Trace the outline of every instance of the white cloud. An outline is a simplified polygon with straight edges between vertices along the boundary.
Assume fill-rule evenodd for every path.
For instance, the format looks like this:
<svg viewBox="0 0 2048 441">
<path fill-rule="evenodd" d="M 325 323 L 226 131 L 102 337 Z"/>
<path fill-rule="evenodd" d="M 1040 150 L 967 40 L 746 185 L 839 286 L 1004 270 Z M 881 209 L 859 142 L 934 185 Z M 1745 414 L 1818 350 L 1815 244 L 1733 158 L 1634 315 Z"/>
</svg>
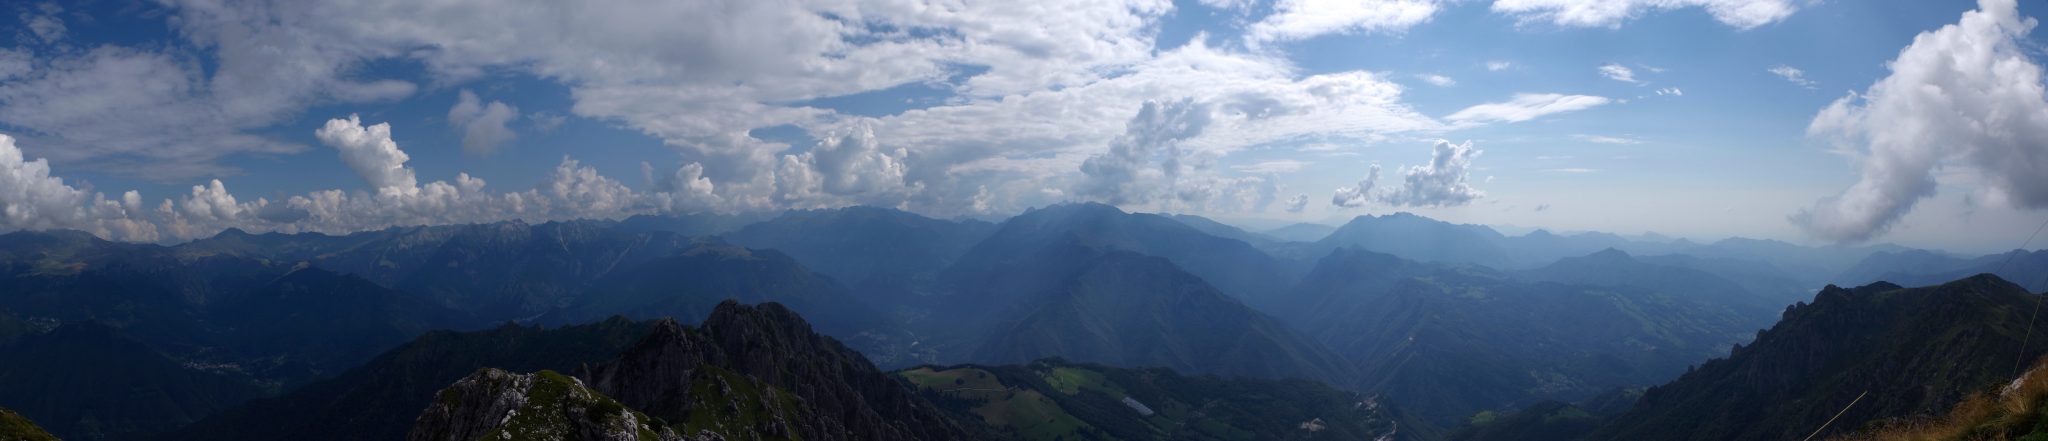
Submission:
<svg viewBox="0 0 2048 441">
<path fill-rule="evenodd" d="M 423 66 L 432 85 L 458 87 L 503 73 L 531 75 L 567 86 L 571 115 L 643 132 L 678 150 L 681 167 L 663 174 L 648 169 L 647 180 L 676 184 L 638 195 L 646 209 L 763 209 L 855 203 L 884 204 L 940 216 L 1044 203 L 1043 187 L 1068 187 L 1086 159 L 1108 150 L 1145 102 L 1188 100 L 1210 109 L 1212 127 L 1175 144 L 1182 174 L 1153 194 L 1157 202 L 1255 208 L 1278 183 L 1269 176 L 1222 176 L 1206 166 L 1240 149 L 1303 138 L 1369 145 L 1403 133 L 1434 134 L 1451 128 L 1403 103 L 1403 86 L 1368 70 L 1307 75 L 1280 54 L 1197 43 L 1160 51 L 1154 41 L 1159 20 L 1174 8 L 1167 0 L 1016 2 L 973 2 L 941 8 L 884 0 L 709 0 L 715 3 L 612 0 L 600 7 L 562 9 L 544 1 L 515 4 L 461 0 L 372 0 L 351 3 L 166 0 L 167 22 L 182 42 L 134 47 L 111 45 L 35 57 L 0 50 L 0 122 L 33 135 L 22 142 L 54 162 L 188 184 L 233 173 L 231 157 L 301 153 L 309 147 L 269 130 L 313 107 L 404 98 L 418 92 L 413 82 L 366 76 L 365 64 L 393 61 Z M 273 201 L 243 199 L 239 223 L 298 218 L 299 223 L 264 228 L 330 231 L 433 219 L 488 219 L 553 213 L 542 208 L 569 206 L 544 191 L 489 193 L 475 177 L 420 184 L 397 149 L 342 150 L 347 163 L 380 194 L 387 187 L 442 198 L 379 201 L 379 194 L 334 190 Z M 1377 9 L 1318 2 L 1288 2 L 1261 21 L 1271 42 L 1333 33 L 1396 32 L 1427 21 L 1439 6 L 1436 1 L 1386 0 Z M 916 83 L 935 84 L 959 93 L 936 106 L 877 117 L 847 115 L 795 103 Z M 448 112 L 470 152 L 487 152 L 511 139 L 520 110 L 469 93 Z M 827 149 L 786 156 L 789 145 L 749 136 L 755 128 L 793 124 L 821 141 L 865 130 L 873 134 L 836 158 Z M 531 126 L 544 133 L 564 117 L 532 113 Z M 443 216 L 421 211 L 442 207 L 468 212 Z M 178 207 L 177 212 L 203 231 L 207 224 Z M 350 217 L 346 209 L 381 214 Z"/>
<path fill-rule="evenodd" d="M 1785 19 L 1799 9 L 1792 0 L 1496 0 L 1490 8 L 1495 12 L 1514 16 L 1524 23 L 1545 22 L 1568 27 L 1618 27 L 1624 22 L 1651 11 L 1696 7 L 1703 8 L 1719 22 L 1743 30 L 1751 29 Z"/>
<path fill-rule="evenodd" d="M 1817 85 L 1815 81 L 1805 78 L 1802 70 L 1786 65 L 1778 65 L 1768 69 L 1768 72 L 1781 77 L 1793 84 L 1809 89 L 1815 89 Z"/>
<path fill-rule="evenodd" d="M 1091 156 L 1081 164 L 1080 169 L 1085 178 L 1075 189 L 1075 194 L 1115 205 L 1149 203 L 1163 191 L 1170 191 L 1183 171 L 1185 153 L 1179 143 L 1202 134 L 1212 119 L 1210 106 L 1189 100 L 1164 103 L 1147 102 L 1126 126 L 1126 133 L 1112 142 L 1108 151 Z M 1155 156 L 1159 158 L 1157 168 L 1152 166 Z"/>
<path fill-rule="evenodd" d="M 1633 70 L 1625 66 L 1612 63 L 1598 66 L 1598 71 L 1604 76 L 1613 80 L 1635 84 L 1641 84 L 1634 76 Z"/>
<path fill-rule="evenodd" d="M 1404 88 L 1375 73 L 1358 71 L 1301 76 L 1284 60 L 1214 49 L 1196 40 L 1118 75 L 1086 86 L 921 109 L 874 119 L 874 132 L 886 143 L 910 148 L 909 180 L 925 183 L 925 192 L 911 202 L 913 211 L 951 212 L 946 201 L 968 201 L 972 191 L 985 184 L 997 201 L 1011 209 L 1059 201 L 1037 192 L 1041 187 L 1058 187 L 1079 197 L 1101 200 L 1102 193 L 1082 197 L 1074 175 L 1090 157 L 1107 155 L 1120 140 L 1127 140 L 1132 117 L 1142 112 L 1145 102 L 1178 103 L 1210 108 L 1206 129 L 1175 144 L 1189 169 L 1240 150 L 1271 143 L 1308 139 L 1349 145 L 1378 142 L 1395 133 L 1443 131 L 1444 125 L 1413 110 L 1400 99 Z M 1148 181 L 1136 181 L 1153 196 L 1168 194 L 1160 156 L 1154 156 Z M 1147 210 L 1169 211 L 1167 206 L 1153 206 Z M 1180 198 L 1152 198 L 1157 201 L 1174 201 Z"/>
<path fill-rule="evenodd" d="M 1982 199 L 2002 201 L 2017 208 L 2048 208 L 2048 149 L 2041 148 L 2041 140 L 2048 139 L 2048 100 L 2044 100 L 2042 68 L 2026 55 L 2027 35 L 2038 21 L 2020 15 L 2015 0 L 1980 0 L 1979 9 L 1964 13 L 1958 23 L 1919 34 L 1889 65 L 1892 72 L 1861 93 L 1851 93 L 1818 112 L 1809 127 L 1809 134 L 1830 140 L 1862 170 L 1859 180 L 1838 195 L 1830 196 L 1791 216 L 1792 221 L 1814 237 L 1849 242 L 1868 240 L 1886 232 L 1920 200 L 1936 193 L 1934 171 L 1950 165 L 1980 174 Z"/>
<path fill-rule="evenodd" d="M 1333 194 L 1332 205 L 1348 208 L 1361 207 L 1373 201 L 1395 206 L 1421 207 L 1425 206 L 1436 207 L 1461 206 L 1483 197 L 1485 193 L 1468 185 L 1471 162 L 1483 153 L 1469 142 L 1454 144 L 1446 140 L 1438 140 L 1433 143 L 1431 161 L 1426 164 L 1410 166 L 1400 170 L 1403 179 L 1399 187 L 1379 188 L 1376 183 L 1382 167 L 1376 163 L 1371 165 L 1365 178 L 1354 186 L 1337 188 Z"/>
<path fill-rule="evenodd" d="M 1660 96 L 1683 96 L 1684 94 L 1682 90 L 1676 87 L 1669 87 L 1667 88 L 1661 88 L 1655 91 L 1656 94 Z"/>
<path fill-rule="evenodd" d="M 1431 84 L 1440 87 L 1448 87 L 1456 85 L 1456 81 L 1450 77 L 1438 74 L 1420 74 L 1415 77 Z"/>
<path fill-rule="evenodd" d="M 1597 143 L 1610 144 L 1641 144 L 1642 140 L 1631 137 L 1625 137 L 1598 135 L 1582 134 L 1574 135 L 1575 138 L 1585 141 Z"/>
<path fill-rule="evenodd" d="M 26 160 L 12 136 L 0 135 L 0 231 L 56 229 L 78 229 L 111 239 L 145 241 L 155 240 L 158 234 L 154 225 L 130 219 L 141 210 L 140 195 L 132 191 L 125 193 L 120 200 L 110 200 L 99 193 L 65 184 L 61 178 L 52 175 L 48 161 L 42 159 Z"/>
<path fill-rule="evenodd" d="M 1285 211 L 1292 213 L 1299 213 L 1304 211 L 1309 201 L 1308 195 L 1304 194 L 1298 194 L 1289 198 L 1285 202 L 1286 206 Z"/>
<path fill-rule="evenodd" d="M 460 0 L 374 0 L 361 2 L 280 4 L 253 0 L 166 0 L 167 23 L 186 45 L 106 46 L 54 55 L 23 78 L 0 82 L 0 122 L 36 135 L 34 145 L 59 163 L 79 163 L 135 175 L 171 180 L 233 172 L 221 159 L 236 155 L 294 153 L 305 147 L 260 134 L 312 105 L 391 99 L 414 92 L 411 83 L 360 77 L 364 63 L 392 60 L 423 65 L 436 82 L 453 85 L 497 71 L 529 74 L 568 85 L 574 114 L 614 122 L 659 138 L 693 156 L 717 156 L 706 164 L 771 163 L 778 144 L 748 138 L 751 129 L 782 124 L 822 124 L 829 111 L 786 104 L 953 77 L 961 66 L 987 67 L 953 88 L 969 97 L 998 97 L 1084 85 L 1100 80 L 1104 72 L 1142 62 L 1152 57 L 1154 25 L 1173 6 L 1166 0 L 1031 2 L 975 2 L 940 8 L 886 0 L 714 0 L 710 3 L 651 0 L 612 0 L 591 7 L 565 8 L 543 0 L 513 4 Z M 752 180 L 751 171 L 711 167 L 712 179 Z"/>
<path fill-rule="evenodd" d="M 1466 124 L 1475 124 L 1495 122 L 1521 122 L 1553 114 L 1582 110 L 1606 104 L 1612 101 L 1605 97 L 1581 95 L 1567 95 L 1550 93 L 1542 94 L 1517 93 L 1509 102 L 1489 103 L 1472 106 L 1449 115 L 1445 119 L 1455 123 Z"/>
<path fill-rule="evenodd" d="M 829 206 L 856 203 L 885 204 L 902 200 L 906 194 L 918 191 L 921 184 L 907 183 L 905 159 L 908 153 L 906 149 L 884 147 L 869 126 L 862 124 L 821 139 L 815 148 L 801 154 L 783 156 L 777 174 L 779 200 L 799 206 Z"/>
<path fill-rule="evenodd" d="M 1397 32 L 1427 21 L 1440 8 L 1437 0 L 1277 0 L 1273 7 L 1274 12 L 1248 27 L 1245 32 L 1245 39 L 1254 46 L 1265 42 L 1302 40 L 1326 34 L 1346 34 L 1360 32 Z"/>
<path fill-rule="evenodd" d="M 1500 71 L 1509 69 L 1514 67 L 1513 63 L 1508 61 L 1490 61 L 1485 64 L 1486 69 L 1490 71 Z"/>
<path fill-rule="evenodd" d="M 391 137 L 391 128 L 387 122 L 366 127 L 362 125 L 359 116 L 351 115 L 346 119 L 332 119 L 316 132 L 316 137 L 324 144 L 336 149 L 344 163 L 380 193 L 412 194 L 418 191 L 417 182 L 412 169 L 404 165 L 411 158 L 398 147 Z"/>
<path fill-rule="evenodd" d="M 1446 140 L 1439 140 L 1434 143 L 1432 160 L 1429 164 L 1410 166 L 1402 171 L 1404 180 L 1402 186 L 1382 196 L 1381 201 L 1398 206 L 1461 206 L 1483 197 L 1484 193 L 1468 185 L 1468 171 L 1473 160 L 1483 153 L 1468 141 L 1461 144 L 1453 144 Z"/>
<path fill-rule="evenodd" d="M 1243 165 L 1234 166 L 1230 168 L 1242 172 L 1259 174 L 1278 173 L 1288 173 L 1298 171 L 1311 164 L 1307 161 L 1287 159 L 1278 159 Z"/>
<path fill-rule="evenodd" d="M 316 134 L 321 141 L 342 151 L 343 162 L 358 170 L 376 191 L 320 190 L 274 202 L 266 199 L 238 200 L 219 179 L 193 188 L 190 194 L 175 200 L 164 200 L 150 220 L 131 215 L 130 219 L 161 229 L 160 240 L 184 240 L 208 236 L 228 227 L 256 231 L 345 233 L 397 226 L 491 222 L 516 219 L 534 221 L 581 219 L 614 219 L 634 214 L 710 210 L 721 204 L 700 163 L 685 164 L 647 192 L 636 191 L 567 156 L 532 189 L 518 192 L 495 193 L 485 190 L 485 181 L 463 173 L 454 180 L 414 184 L 413 170 L 403 165 L 407 156 L 391 139 L 388 124 L 363 126 L 358 118 L 332 120 Z M 130 192 L 119 205 L 140 207 L 140 197 Z"/>
<path fill-rule="evenodd" d="M 1333 193 L 1332 204 L 1338 207 L 1350 208 L 1361 207 L 1370 202 L 1374 196 L 1374 190 L 1382 167 L 1378 163 L 1374 163 L 1369 166 L 1367 175 L 1354 186 L 1337 188 Z"/>
<path fill-rule="evenodd" d="M 516 139 L 516 134 L 506 125 L 519 117 L 519 111 L 514 107 L 499 101 L 484 103 L 471 91 L 466 89 L 459 92 L 458 101 L 449 111 L 447 116 L 450 124 L 463 133 L 462 146 L 465 153 L 481 156 L 490 156 L 501 146 Z M 553 124 L 559 125 L 559 120 Z"/>
<path fill-rule="evenodd" d="M 1256 4 L 1257 0 L 1199 0 L 1199 3 L 1212 8 L 1228 10 L 1244 10 Z"/>
<path fill-rule="evenodd" d="M 155 52 L 105 46 L 37 61 L 33 70 L 0 83 L 0 122 L 34 135 L 24 139 L 37 152 L 58 163 L 85 164 L 153 179 L 166 180 L 224 173 L 232 169 L 217 163 L 220 158 L 236 154 L 277 154 L 301 151 L 305 147 L 244 132 L 252 129 L 269 126 L 293 110 L 268 94 L 261 94 L 242 87 L 210 87 L 195 62 L 186 58 Z"/>
</svg>

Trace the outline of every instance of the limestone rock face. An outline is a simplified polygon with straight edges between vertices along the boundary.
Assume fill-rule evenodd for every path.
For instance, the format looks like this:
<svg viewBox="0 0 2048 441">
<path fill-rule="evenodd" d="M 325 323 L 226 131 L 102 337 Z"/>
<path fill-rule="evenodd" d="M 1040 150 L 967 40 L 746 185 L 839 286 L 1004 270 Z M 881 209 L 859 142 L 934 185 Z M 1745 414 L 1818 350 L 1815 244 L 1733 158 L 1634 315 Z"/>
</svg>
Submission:
<svg viewBox="0 0 2048 441">
<path fill-rule="evenodd" d="M 409 441 L 537 440 L 640 441 L 679 441 L 684 440 L 660 422 L 623 406 L 616 401 L 585 386 L 580 380 L 548 371 L 529 374 L 518 374 L 487 367 L 442 390 L 434 403 L 420 416 L 408 437 Z"/>
</svg>

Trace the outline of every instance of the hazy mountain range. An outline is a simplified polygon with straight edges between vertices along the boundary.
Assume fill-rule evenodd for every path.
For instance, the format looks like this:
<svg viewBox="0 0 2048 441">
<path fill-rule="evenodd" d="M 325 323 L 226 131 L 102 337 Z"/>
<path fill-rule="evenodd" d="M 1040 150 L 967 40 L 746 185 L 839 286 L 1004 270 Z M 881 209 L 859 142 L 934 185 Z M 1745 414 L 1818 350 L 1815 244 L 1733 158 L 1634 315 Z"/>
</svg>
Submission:
<svg viewBox="0 0 2048 441">
<path fill-rule="evenodd" d="M 1948 376 L 1913 397 L 1887 395 L 1855 417 L 1867 422 L 1945 409 L 1995 378 L 1993 362 L 1929 374 L 1906 342 L 1985 352 L 2007 343 L 2030 288 L 1993 279 L 2048 281 L 2048 256 L 2036 251 L 1969 257 L 1891 246 L 1813 247 L 1738 238 L 1707 244 L 1596 233 L 1512 235 L 1405 214 L 1361 217 L 1326 232 L 1308 225 L 1258 233 L 1196 216 L 1132 213 L 1096 203 L 1039 208 L 1000 222 L 935 219 L 873 206 L 790 212 L 772 216 L 691 216 L 396 228 L 348 235 L 224 233 L 175 246 L 115 243 L 71 231 L 0 234 L 0 358 L 23 361 L 0 366 L 0 405 L 67 439 L 464 439 L 508 415 L 547 414 L 563 430 L 657 439 L 702 435 L 818 439 L 958 439 L 991 436 L 1025 439 L 1231 439 L 1248 432 L 1256 439 L 1499 439 L 1524 434 L 1612 439 L 1666 436 L 1682 426 L 1702 440 L 1777 435 L 1809 420 L 1729 428 L 1728 411 L 1834 399 L 1783 386 L 1745 393 L 1763 367 L 1806 366 L 1800 374 L 1859 382 Z M 1930 297 L 1892 293 L 1997 292 L 2004 300 L 1984 305 L 1901 300 L 1851 307 L 1869 299 Z M 1814 353 L 1817 349 L 1768 349 L 1800 341 L 1854 354 L 1862 361 L 1780 360 L 1763 353 Z M 933 382 L 970 375 L 1002 396 Z M 1868 378 L 1853 366 L 1909 366 Z M 1251 389 L 1282 391 L 1285 407 Z M 1739 371 L 1749 380 L 1706 379 Z"/>
</svg>

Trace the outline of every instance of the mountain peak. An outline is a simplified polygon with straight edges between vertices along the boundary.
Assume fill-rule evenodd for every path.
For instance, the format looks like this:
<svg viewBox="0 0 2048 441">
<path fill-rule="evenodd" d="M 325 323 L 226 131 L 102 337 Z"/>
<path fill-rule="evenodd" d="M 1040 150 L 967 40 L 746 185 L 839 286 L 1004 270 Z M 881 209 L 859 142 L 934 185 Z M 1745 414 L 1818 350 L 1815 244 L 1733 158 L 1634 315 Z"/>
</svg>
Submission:
<svg viewBox="0 0 2048 441">
<path fill-rule="evenodd" d="M 1615 248 L 1610 247 L 1588 255 L 1587 257 L 1604 260 L 1632 260 L 1633 258 L 1629 253 Z"/>
<path fill-rule="evenodd" d="M 716 306 L 701 326 L 704 331 L 728 339 L 736 338 L 764 343 L 773 346 L 782 346 L 792 339 L 808 339 L 816 337 L 811 325 L 804 319 L 780 303 L 770 302 L 749 306 L 728 298 Z"/>
<path fill-rule="evenodd" d="M 1028 211 L 1026 214 L 1037 212 L 1067 216 L 1078 216 L 1082 215 L 1093 216 L 1110 216 L 1128 214 L 1121 209 L 1114 206 L 1097 202 L 1066 202 Z"/>
</svg>

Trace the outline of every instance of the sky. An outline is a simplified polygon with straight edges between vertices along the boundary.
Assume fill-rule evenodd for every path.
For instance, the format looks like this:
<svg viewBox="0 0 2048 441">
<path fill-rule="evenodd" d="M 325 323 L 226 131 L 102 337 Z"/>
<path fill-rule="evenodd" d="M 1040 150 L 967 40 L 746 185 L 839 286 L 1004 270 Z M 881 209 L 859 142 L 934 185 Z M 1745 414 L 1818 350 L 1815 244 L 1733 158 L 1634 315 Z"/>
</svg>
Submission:
<svg viewBox="0 0 2048 441">
<path fill-rule="evenodd" d="M 1095 200 L 1132 210 L 1199 214 L 1257 229 L 1402 211 L 1513 230 L 1648 232 L 1706 240 L 1740 235 L 1813 244 L 1886 242 L 1971 253 L 2012 249 L 2048 216 L 2048 100 L 2043 94 L 2039 2 L 1746 0 L 1097 0 L 1010 2 L 897 0 L 287 1 L 204 0 L 96 0 L 0 5 L 0 188 L 0 231 L 70 228 L 117 240 L 170 243 L 223 230 L 342 233 L 404 225 L 621 217 L 637 214 L 764 211 L 876 204 L 943 218 L 998 218 L 1052 203 Z"/>
</svg>

